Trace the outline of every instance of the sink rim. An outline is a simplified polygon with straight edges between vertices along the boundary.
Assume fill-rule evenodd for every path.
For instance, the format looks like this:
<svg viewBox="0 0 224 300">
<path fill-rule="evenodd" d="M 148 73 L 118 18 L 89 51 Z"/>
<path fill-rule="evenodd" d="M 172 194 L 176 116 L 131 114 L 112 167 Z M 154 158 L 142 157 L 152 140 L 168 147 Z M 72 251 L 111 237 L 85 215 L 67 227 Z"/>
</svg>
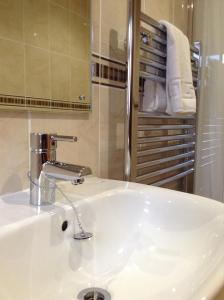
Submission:
<svg viewBox="0 0 224 300">
<path fill-rule="evenodd" d="M 31 222 L 42 216 L 46 216 L 52 213 L 52 209 L 50 212 L 45 210 L 39 210 L 36 208 L 28 206 L 29 196 L 27 189 L 25 191 L 3 196 L 0 197 L 1 204 L 0 215 L 4 212 L 2 209 L 5 205 L 7 208 L 7 212 L 11 216 L 10 222 L 4 225 L 0 225 L 1 230 L 7 229 L 10 230 L 17 227 L 19 225 L 26 225 Z M 195 295 L 195 300 L 200 299 L 197 297 L 207 297 L 206 300 L 212 299 L 220 290 L 224 285 L 224 279 L 220 281 L 220 278 L 224 278 L 224 258 L 220 261 L 220 265 L 216 268 L 214 270 L 202 285 L 200 286 Z M 105 193 L 108 193 L 110 191 L 117 191 L 125 189 L 128 190 L 143 191 L 147 191 L 164 192 L 164 189 L 132 183 L 103 179 L 104 180 L 94 177 L 86 182 L 91 185 L 95 185 L 96 181 L 103 184 L 108 183 Z M 208 209 L 215 206 L 219 209 L 222 209 L 224 215 L 224 204 L 211 199 L 206 198 L 195 195 L 188 194 L 169 190 L 166 190 L 166 193 L 178 195 L 183 197 L 187 199 L 191 199 L 196 200 L 201 204 L 203 199 L 203 206 L 206 206 Z M 14 204 L 10 204 L 10 197 L 15 196 L 17 197 L 18 195 L 24 197 L 25 194 L 27 198 L 22 202 L 21 206 L 23 209 L 26 208 L 25 213 L 20 210 L 18 214 L 18 205 Z M 91 196 L 83 196 L 82 193 L 79 194 L 80 198 L 77 203 L 83 203 L 93 201 L 97 196 L 102 195 L 103 192 L 96 192 L 96 194 Z M 63 202 L 57 202 L 57 205 L 64 207 L 67 210 L 71 209 L 69 205 Z M 65 185 L 69 185 L 62 182 L 61 186 Z M 53 212 L 53 213 L 57 214 L 57 211 Z M 2 199 L 9 200 L 4 202 L 5 201 Z M 12 209 L 11 212 L 8 208 Z"/>
</svg>

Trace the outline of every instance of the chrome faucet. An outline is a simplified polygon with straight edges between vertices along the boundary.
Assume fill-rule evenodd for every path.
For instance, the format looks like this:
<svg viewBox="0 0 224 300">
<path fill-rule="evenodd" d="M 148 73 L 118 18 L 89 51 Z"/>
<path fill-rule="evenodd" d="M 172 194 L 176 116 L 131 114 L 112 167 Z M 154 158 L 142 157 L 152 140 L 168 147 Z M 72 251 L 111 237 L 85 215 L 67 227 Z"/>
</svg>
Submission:
<svg viewBox="0 0 224 300">
<path fill-rule="evenodd" d="M 60 162 L 56 161 L 56 150 L 58 141 L 75 142 L 77 141 L 77 137 L 71 136 L 64 136 L 53 134 L 31 133 L 30 138 L 30 184 L 30 204 L 37 206 L 52 204 L 55 202 L 55 191 L 56 187 L 55 182 L 56 179 L 70 181 L 74 184 L 80 184 L 84 182 L 84 176 L 91 174 L 91 169 L 87 167 Z"/>
</svg>

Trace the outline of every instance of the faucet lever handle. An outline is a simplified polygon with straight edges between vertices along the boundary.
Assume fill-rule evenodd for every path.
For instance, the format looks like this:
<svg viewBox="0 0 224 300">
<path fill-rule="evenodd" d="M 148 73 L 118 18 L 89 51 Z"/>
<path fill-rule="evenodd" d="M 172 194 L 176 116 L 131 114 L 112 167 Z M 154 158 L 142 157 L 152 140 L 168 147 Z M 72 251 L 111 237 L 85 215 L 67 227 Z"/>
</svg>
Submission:
<svg viewBox="0 0 224 300">
<path fill-rule="evenodd" d="M 76 136 L 72 136 L 58 135 L 51 135 L 51 139 L 54 141 L 58 141 L 73 142 L 77 142 L 78 138 Z"/>
</svg>

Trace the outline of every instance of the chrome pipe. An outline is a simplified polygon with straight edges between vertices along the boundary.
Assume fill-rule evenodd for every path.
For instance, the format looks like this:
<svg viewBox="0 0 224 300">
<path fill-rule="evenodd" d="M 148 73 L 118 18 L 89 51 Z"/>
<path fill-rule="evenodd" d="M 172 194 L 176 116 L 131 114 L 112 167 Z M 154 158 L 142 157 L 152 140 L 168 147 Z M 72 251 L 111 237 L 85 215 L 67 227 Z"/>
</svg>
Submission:
<svg viewBox="0 0 224 300">
<path fill-rule="evenodd" d="M 132 81 L 133 59 L 133 0 L 129 0 L 128 5 L 129 14 L 128 21 L 128 25 L 127 46 L 127 84 L 126 102 L 125 119 L 125 130 L 124 134 L 125 138 L 124 147 L 124 178 L 127 182 L 128 181 L 130 180 L 131 172 L 131 110 L 132 88 Z"/>
<path fill-rule="evenodd" d="M 175 165 L 164 169 L 162 169 L 152 172 L 151 173 L 138 176 L 137 175 L 136 182 L 138 182 L 139 183 L 148 179 L 164 174 L 169 173 L 169 172 L 184 168 L 190 166 L 194 165 L 194 159 L 193 159 L 186 162 Z"/>
<path fill-rule="evenodd" d="M 139 117 L 142 118 L 156 118 L 160 117 L 158 118 L 168 119 L 185 120 L 195 120 L 195 116 L 191 115 L 187 116 L 179 116 L 165 115 L 161 113 L 142 112 L 139 112 Z"/>
<path fill-rule="evenodd" d="M 152 39 L 153 40 L 160 43 L 161 44 L 166 46 L 167 45 L 167 41 L 166 36 L 165 34 L 164 37 L 163 37 L 156 32 L 153 32 L 149 30 L 142 26 L 140 28 L 140 32 L 143 33 L 148 33 L 148 35 L 150 35 Z"/>
<path fill-rule="evenodd" d="M 184 178 L 189 175 L 193 173 L 194 173 L 194 168 L 192 168 L 188 170 L 180 173 L 176 175 L 165 179 L 152 184 L 150 185 L 159 187 L 164 185 L 165 184 L 175 181 L 179 179 Z"/>
<path fill-rule="evenodd" d="M 144 45 L 146 44 L 141 43 L 140 45 L 140 49 L 153 54 L 159 56 L 163 58 L 166 58 L 167 56 L 166 52 L 161 51 L 150 46 Z"/>
<path fill-rule="evenodd" d="M 180 154 L 173 156 L 163 158 L 155 160 L 154 160 L 147 162 L 141 163 L 137 165 L 137 170 L 140 170 L 145 168 L 150 167 L 157 165 L 158 165 L 169 162 L 186 158 L 193 157 L 195 153 L 195 151 L 191 151 L 186 153 Z"/>
<path fill-rule="evenodd" d="M 174 125 L 139 125 L 138 127 L 138 131 L 148 131 L 169 130 L 173 130 L 190 129 L 194 129 L 195 127 L 195 126 L 188 124 L 178 124 Z"/>
<path fill-rule="evenodd" d="M 166 78 L 164 77 L 163 77 L 156 75 L 148 73 L 149 72 L 140 71 L 140 77 L 147 79 L 148 79 L 158 82 L 164 83 L 166 82 Z"/>
<path fill-rule="evenodd" d="M 138 144 L 143 144 L 155 142 L 160 142 L 169 141 L 178 140 L 193 139 L 195 136 L 195 134 L 184 134 L 182 135 L 176 135 L 153 137 L 146 137 L 148 138 L 143 137 L 139 137 L 137 141 Z"/>
<path fill-rule="evenodd" d="M 139 150 L 137 153 L 137 157 L 142 157 L 154 154 L 176 150 L 180 150 L 194 148 L 195 146 L 195 142 L 191 142 L 189 143 L 176 145 L 172 146 L 168 146 L 164 147 L 156 148 L 145 150 Z"/>
<path fill-rule="evenodd" d="M 158 30 L 159 30 L 163 33 L 166 34 L 166 28 L 165 26 L 160 24 L 160 23 L 153 19 L 149 16 L 143 13 L 141 13 L 140 17 L 143 22 L 153 27 Z"/>
<path fill-rule="evenodd" d="M 158 62 L 155 62 L 154 60 L 146 58 L 143 56 L 141 56 L 140 59 L 140 63 L 145 64 L 143 65 L 148 65 L 155 68 L 160 69 L 165 71 L 166 69 L 166 65 Z"/>
</svg>

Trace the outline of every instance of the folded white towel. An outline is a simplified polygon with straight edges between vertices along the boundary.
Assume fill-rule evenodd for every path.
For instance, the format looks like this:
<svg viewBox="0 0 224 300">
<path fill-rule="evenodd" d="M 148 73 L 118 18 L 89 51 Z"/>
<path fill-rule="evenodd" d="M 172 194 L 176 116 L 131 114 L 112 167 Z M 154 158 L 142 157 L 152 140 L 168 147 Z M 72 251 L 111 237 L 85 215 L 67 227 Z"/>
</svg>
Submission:
<svg viewBox="0 0 224 300">
<path fill-rule="evenodd" d="M 155 112 L 162 113 L 166 112 L 167 105 L 166 92 L 165 86 L 161 83 L 149 80 L 146 80 L 144 86 L 143 106 L 143 111 L 150 112 Z"/>
<path fill-rule="evenodd" d="M 183 33 L 183 32 L 168 22 L 163 20 L 159 22 L 164 25 L 167 29 L 167 63 L 166 80 L 167 102 L 167 107 L 166 112 L 171 115 L 178 114 L 192 114 L 196 113 L 196 97 L 193 85 L 192 72 L 191 68 L 190 47 L 188 39 Z"/>
</svg>

